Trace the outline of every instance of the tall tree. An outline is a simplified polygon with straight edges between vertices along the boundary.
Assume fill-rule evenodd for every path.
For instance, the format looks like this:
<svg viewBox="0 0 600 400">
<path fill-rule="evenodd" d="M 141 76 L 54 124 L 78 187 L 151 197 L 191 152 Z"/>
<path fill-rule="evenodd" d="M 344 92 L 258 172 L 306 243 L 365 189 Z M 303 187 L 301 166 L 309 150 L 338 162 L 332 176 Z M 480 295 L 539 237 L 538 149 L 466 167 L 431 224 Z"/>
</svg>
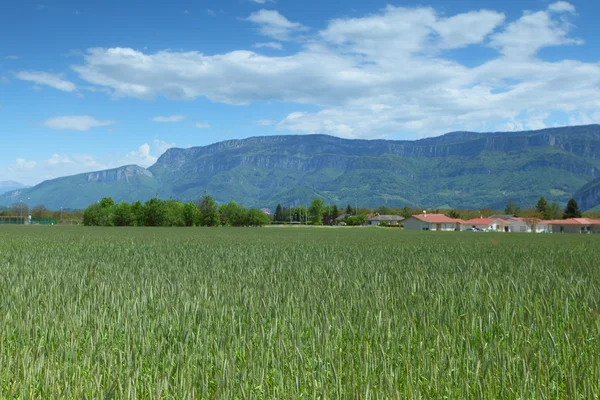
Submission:
<svg viewBox="0 0 600 400">
<path fill-rule="evenodd" d="M 575 218 L 581 218 L 582 214 L 579 208 L 578 204 L 575 199 L 570 199 L 564 211 L 564 219 Z"/>
<path fill-rule="evenodd" d="M 323 224 L 322 219 L 322 215 L 324 203 L 324 201 L 320 199 L 313 199 L 310 205 L 309 212 L 311 220 L 312 225 L 321 225 Z"/>
<path fill-rule="evenodd" d="M 550 207 L 550 211 L 551 219 L 554 220 L 562 219 L 563 217 L 563 211 L 558 203 L 554 202 L 553 202 Z"/>
<path fill-rule="evenodd" d="M 189 202 L 184 205 L 183 212 L 184 221 L 186 226 L 189 227 L 199 224 L 199 220 L 200 216 L 199 210 L 194 202 Z"/>
<path fill-rule="evenodd" d="M 353 213 L 353 209 L 351 205 L 349 204 L 348 204 L 345 211 L 346 216 L 351 216 Z"/>
<path fill-rule="evenodd" d="M 274 217 L 275 221 L 280 222 L 281 222 L 285 221 L 285 217 L 283 209 L 284 208 L 280 205 L 282 204 L 278 204 L 276 208 L 275 214 Z"/>
<path fill-rule="evenodd" d="M 402 208 L 401 212 L 401 216 L 405 218 L 408 218 L 412 216 L 412 210 L 406 205 Z"/>
<path fill-rule="evenodd" d="M 332 207 L 331 216 L 334 220 L 339 216 L 339 211 L 337 205 L 333 205 Z"/>
<path fill-rule="evenodd" d="M 505 214 L 517 216 L 519 216 L 520 212 L 521 212 L 520 207 L 518 207 L 512 200 L 508 202 L 505 208 Z"/>
<path fill-rule="evenodd" d="M 209 195 L 205 195 L 199 203 L 198 206 L 199 212 L 200 210 L 199 221 L 201 226 L 205 226 L 212 227 L 220 225 L 219 212 L 219 208 L 217 204 L 213 198 Z"/>
<path fill-rule="evenodd" d="M 538 212 L 542 215 L 544 219 L 549 220 L 552 218 L 549 205 L 545 198 L 542 196 L 538 201 L 536 207 L 537 212 Z"/>
<path fill-rule="evenodd" d="M 134 223 L 134 215 L 132 212 L 130 204 L 126 202 L 122 202 L 114 207 L 113 220 L 113 225 L 122 227 L 127 226 L 132 226 Z"/>
</svg>

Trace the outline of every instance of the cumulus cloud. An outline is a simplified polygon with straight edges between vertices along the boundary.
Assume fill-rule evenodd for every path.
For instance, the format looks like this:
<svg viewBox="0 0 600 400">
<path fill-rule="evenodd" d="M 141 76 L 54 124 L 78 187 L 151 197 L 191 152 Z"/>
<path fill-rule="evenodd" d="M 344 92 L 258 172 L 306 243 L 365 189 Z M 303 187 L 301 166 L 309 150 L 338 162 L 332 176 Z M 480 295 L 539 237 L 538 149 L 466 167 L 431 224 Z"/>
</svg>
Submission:
<svg viewBox="0 0 600 400">
<path fill-rule="evenodd" d="M 184 117 L 183 115 L 173 115 L 171 116 L 157 116 L 152 119 L 153 122 L 166 123 L 171 123 L 183 121 Z"/>
<path fill-rule="evenodd" d="M 562 13 L 566 12 L 571 13 L 575 13 L 576 11 L 575 7 L 571 4 L 565 1 L 559 1 L 549 5 L 548 10 L 555 13 Z"/>
<path fill-rule="evenodd" d="M 23 169 L 30 169 L 34 168 L 37 164 L 37 162 L 33 161 L 28 161 L 23 158 L 17 158 L 15 162 L 15 166 L 18 168 Z"/>
<path fill-rule="evenodd" d="M 135 164 L 144 167 L 148 167 L 155 163 L 158 157 L 151 155 L 151 150 L 149 144 L 145 143 L 139 147 L 136 151 L 133 151 L 127 154 L 124 159 L 126 164 Z"/>
<path fill-rule="evenodd" d="M 168 143 L 162 140 L 156 139 L 153 141 L 154 147 L 156 150 L 157 154 L 161 155 L 169 149 L 174 147 L 177 145 L 174 143 Z"/>
<path fill-rule="evenodd" d="M 302 24 L 290 21 L 276 10 L 269 10 L 263 9 L 250 15 L 246 20 L 259 25 L 259 32 L 264 36 L 270 37 L 279 40 L 289 40 L 292 34 L 306 29 Z"/>
<path fill-rule="evenodd" d="M 44 121 L 42 125 L 50 129 L 59 130 L 64 130 L 87 131 L 92 128 L 108 126 L 114 124 L 114 121 L 100 121 L 90 116 L 61 116 L 48 119 L 49 120 Z"/>
<path fill-rule="evenodd" d="M 276 124 L 281 131 L 309 133 L 326 133 L 349 137 L 371 137 L 429 135 L 456 129 L 493 129 L 505 126 L 532 128 L 545 124 L 544 114 L 556 112 L 590 116 L 600 108 L 600 64 L 573 60 L 544 61 L 539 54 L 540 50 L 552 46 L 577 45 L 583 42 L 571 35 L 573 15 L 567 5 L 559 1 L 540 11 L 523 13 L 517 20 L 507 21 L 502 13 L 489 10 L 477 10 L 455 15 L 440 16 L 435 9 L 427 7 L 410 8 L 389 6 L 374 14 L 356 18 L 335 19 L 302 43 L 299 50 L 284 56 L 267 56 L 250 51 L 233 51 L 228 53 L 209 55 L 194 51 L 164 51 L 148 53 L 128 48 L 89 48 L 80 64 L 73 67 L 81 79 L 117 97 L 132 97 L 149 100 L 159 96 L 177 100 L 204 97 L 216 102 L 239 105 L 257 102 L 275 101 L 298 104 L 298 111 L 290 114 Z M 288 36 L 303 26 L 288 20 L 275 11 L 261 10 L 250 18 L 262 27 L 281 29 L 262 33 L 272 36 Z M 469 47 L 498 50 L 478 65 L 467 65 L 454 58 L 451 49 Z M 199 123 L 198 128 L 209 128 L 205 123 Z M 305 106 L 318 110 L 307 112 Z"/>
<path fill-rule="evenodd" d="M 49 86 L 58 90 L 66 92 L 74 92 L 77 88 L 75 84 L 69 81 L 63 79 L 61 75 L 47 73 L 45 72 L 34 71 L 30 72 L 22 71 L 24 72 L 19 72 L 14 76 L 18 79 L 25 81 L 33 82 L 39 85 L 44 85 Z"/>
<path fill-rule="evenodd" d="M 210 129 L 211 127 L 212 126 L 208 123 L 204 122 L 200 122 L 193 125 L 198 129 Z"/>
</svg>

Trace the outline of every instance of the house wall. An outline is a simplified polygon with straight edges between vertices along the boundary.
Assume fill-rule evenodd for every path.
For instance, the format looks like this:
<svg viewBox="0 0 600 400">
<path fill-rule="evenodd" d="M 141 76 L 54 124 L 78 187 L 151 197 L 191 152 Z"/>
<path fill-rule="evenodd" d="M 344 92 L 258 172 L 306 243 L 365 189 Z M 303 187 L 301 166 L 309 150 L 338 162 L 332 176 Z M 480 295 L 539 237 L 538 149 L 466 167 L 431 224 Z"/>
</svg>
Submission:
<svg viewBox="0 0 600 400">
<path fill-rule="evenodd" d="M 423 222 L 415 218 L 409 218 L 405 220 L 404 221 L 403 225 L 405 230 L 423 230 Z"/>
<path fill-rule="evenodd" d="M 553 224 L 551 229 L 552 233 L 573 233 L 577 234 L 584 233 L 588 233 L 588 229 L 589 225 L 560 225 L 556 224 L 556 225 Z M 583 227 L 584 231 L 582 233 L 582 229 Z"/>
</svg>

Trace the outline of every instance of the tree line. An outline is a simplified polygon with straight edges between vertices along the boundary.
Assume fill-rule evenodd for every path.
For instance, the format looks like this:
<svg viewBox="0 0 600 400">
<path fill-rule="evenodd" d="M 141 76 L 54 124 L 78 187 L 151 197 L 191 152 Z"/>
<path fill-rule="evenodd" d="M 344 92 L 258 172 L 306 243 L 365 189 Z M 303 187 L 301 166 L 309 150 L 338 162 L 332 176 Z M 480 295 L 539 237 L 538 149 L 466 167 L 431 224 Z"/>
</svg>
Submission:
<svg viewBox="0 0 600 400">
<path fill-rule="evenodd" d="M 262 211 L 254 208 L 246 209 L 233 201 L 219 206 L 211 196 L 205 195 L 198 203 L 190 202 L 185 204 L 175 200 L 161 200 L 157 198 L 150 199 L 144 203 L 138 201 L 130 204 L 126 202 L 116 203 L 111 197 L 104 198 L 100 201 L 89 206 L 83 211 L 83 224 L 87 226 L 118 226 L 179 227 L 204 226 L 208 227 L 225 226 L 241 227 L 246 226 L 258 227 L 270 224 L 270 218 Z"/>
<path fill-rule="evenodd" d="M 574 218 L 582 218 L 582 213 L 579 208 L 579 206 L 575 199 L 570 199 L 563 211 L 558 203 L 554 202 L 551 204 L 542 196 L 538 201 L 534 209 L 526 210 L 521 210 L 512 200 L 508 203 L 504 210 L 506 214 L 513 215 L 520 217 L 535 218 L 542 220 L 556 220 Z"/>
</svg>

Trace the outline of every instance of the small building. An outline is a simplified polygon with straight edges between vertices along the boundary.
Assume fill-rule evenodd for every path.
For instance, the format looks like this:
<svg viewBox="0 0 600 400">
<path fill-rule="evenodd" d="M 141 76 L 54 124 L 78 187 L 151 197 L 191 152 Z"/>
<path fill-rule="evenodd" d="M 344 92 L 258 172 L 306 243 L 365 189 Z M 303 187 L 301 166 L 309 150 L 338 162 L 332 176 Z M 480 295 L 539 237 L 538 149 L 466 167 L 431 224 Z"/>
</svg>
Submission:
<svg viewBox="0 0 600 400">
<path fill-rule="evenodd" d="M 542 220 L 535 218 L 512 217 L 506 220 L 510 223 L 509 231 L 512 232 L 535 233 L 539 233 L 550 232 L 549 221 Z"/>
<path fill-rule="evenodd" d="M 421 215 L 414 215 L 403 220 L 403 225 L 405 230 L 415 230 L 438 231 L 459 231 L 463 220 L 452 218 L 442 214 L 423 214 Z"/>
<path fill-rule="evenodd" d="M 560 220 L 556 220 L 548 221 L 549 226 L 552 233 L 577 233 L 581 234 L 594 233 L 600 233 L 600 220 L 596 220 L 584 218 L 571 218 L 573 219 Z"/>
<path fill-rule="evenodd" d="M 382 224 L 382 223 L 387 224 L 393 226 L 398 226 L 404 219 L 403 217 L 395 215 L 379 215 L 375 214 L 377 215 L 372 216 L 367 219 L 367 224 L 373 226 L 378 226 Z"/>
<path fill-rule="evenodd" d="M 477 218 L 462 222 L 462 226 L 461 229 L 464 230 L 474 229 L 478 230 L 498 232 L 509 232 L 510 226 L 509 222 L 499 218 Z"/>
</svg>

